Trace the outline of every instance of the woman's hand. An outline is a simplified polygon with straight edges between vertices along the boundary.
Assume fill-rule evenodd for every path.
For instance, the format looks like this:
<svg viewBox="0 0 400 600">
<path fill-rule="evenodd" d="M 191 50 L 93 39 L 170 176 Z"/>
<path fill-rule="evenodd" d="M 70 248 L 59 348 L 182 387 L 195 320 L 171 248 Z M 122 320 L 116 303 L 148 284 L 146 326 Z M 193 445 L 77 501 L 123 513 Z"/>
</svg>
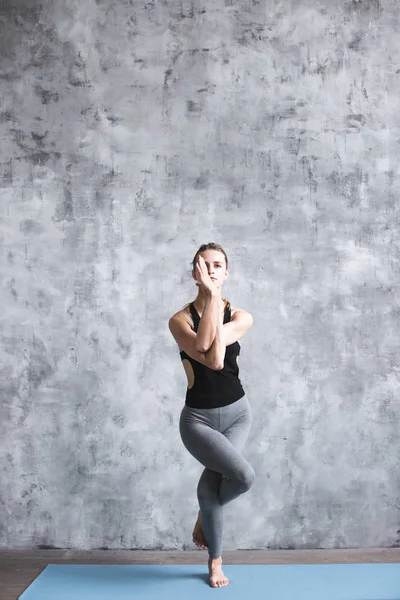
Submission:
<svg viewBox="0 0 400 600">
<path fill-rule="evenodd" d="M 206 296 L 210 296 L 217 292 L 217 288 L 209 276 L 205 262 L 201 255 L 199 255 L 198 260 L 195 265 L 195 276 L 197 281 L 196 284 L 203 292 Z"/>
</svg>

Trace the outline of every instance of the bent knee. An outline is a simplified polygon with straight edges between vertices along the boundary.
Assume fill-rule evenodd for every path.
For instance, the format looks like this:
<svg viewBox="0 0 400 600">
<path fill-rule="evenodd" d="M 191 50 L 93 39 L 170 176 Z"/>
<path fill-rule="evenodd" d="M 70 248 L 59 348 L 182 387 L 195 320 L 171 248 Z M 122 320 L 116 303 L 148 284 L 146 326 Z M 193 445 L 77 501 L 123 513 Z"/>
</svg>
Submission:
<svg viewBox="0 0 400 600">
<path fill-rule="evenodd" d="M 256 475 L 254 469 L 249 465 L 245 472 L 244 471 L 241 475 L 240 480 L 243 486 L 246 491 L 250 489 L 252 486 L 254 482 Z"/>
</svg>

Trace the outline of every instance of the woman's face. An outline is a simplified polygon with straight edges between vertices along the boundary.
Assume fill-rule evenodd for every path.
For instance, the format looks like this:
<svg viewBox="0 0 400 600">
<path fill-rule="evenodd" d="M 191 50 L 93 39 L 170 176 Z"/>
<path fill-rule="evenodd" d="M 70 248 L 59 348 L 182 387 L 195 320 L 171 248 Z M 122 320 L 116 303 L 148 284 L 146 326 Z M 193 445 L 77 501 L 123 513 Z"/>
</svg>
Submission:
<svg viewBox="0 0 400 600">
<path fill-rule="evenodd" d="M 229 271 L 226 267 L 225 259 L 224 255 L 220 252 L 216 250 L 209 249 L 200 253 L 198 256 L 202 256 L 206 264 L 207 271 L 214 284 L 217 288 L 221 288 L 224 280 L 228 278 Z M 193 277 L 195 280 L 195 273 L 193 270 Z M 198 261 L 198 257 L 196 260 Z"/>
</svg>

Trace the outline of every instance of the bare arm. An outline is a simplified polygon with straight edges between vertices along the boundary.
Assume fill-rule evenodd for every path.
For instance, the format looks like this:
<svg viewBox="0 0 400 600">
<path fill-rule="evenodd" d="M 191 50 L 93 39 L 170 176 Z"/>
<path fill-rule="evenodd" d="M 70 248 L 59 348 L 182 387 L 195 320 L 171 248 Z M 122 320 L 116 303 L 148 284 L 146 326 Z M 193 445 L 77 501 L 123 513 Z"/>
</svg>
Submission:
<svg viewBox="0 0 400 600">
<path fill-rule="evenodd" d="M 215 370 L 222 370 L 224 366 L 225 355 L 226 351 L 225 339 L 223 329 L 223 315 L 220 313 L 217 320 L 216 334 L 211 346 L 209 350 L 205 354 L 212 364 L 216 365 Z"/>
<path fill-rule="evenodd" d="M 221 315 L 221 303 L 219 296 L 212 294 L 207 297 L 206 298 L 204 310 L 199 323 L 197 331 L 196 350 L 202 352 L 206 352 L 210 349 L 216 334 L 217 324 Z"/>
</svg>

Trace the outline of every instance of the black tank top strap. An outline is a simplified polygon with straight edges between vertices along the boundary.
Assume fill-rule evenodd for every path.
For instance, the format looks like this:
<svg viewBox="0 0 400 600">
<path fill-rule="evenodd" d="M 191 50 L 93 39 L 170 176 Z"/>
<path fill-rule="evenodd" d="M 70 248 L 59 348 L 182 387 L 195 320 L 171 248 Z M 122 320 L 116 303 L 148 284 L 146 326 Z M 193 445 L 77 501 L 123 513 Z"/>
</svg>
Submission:
<svg viewBox="0 0 400 600">
<path fill-rule="evenodd" d="M 225 308 L 224 317 L 224 323 L 227 322 L 229 322 L 231 319 L 231 307 L 229 303 L 228 303 Z"/>
<path fill-rule="evenodd" d="M 200 318 L 193 304 L 194 303 L 190 303 L 189 307 L 195 331 L 197 332 L 197 329 L 199 324 Z"/>
</svg>

